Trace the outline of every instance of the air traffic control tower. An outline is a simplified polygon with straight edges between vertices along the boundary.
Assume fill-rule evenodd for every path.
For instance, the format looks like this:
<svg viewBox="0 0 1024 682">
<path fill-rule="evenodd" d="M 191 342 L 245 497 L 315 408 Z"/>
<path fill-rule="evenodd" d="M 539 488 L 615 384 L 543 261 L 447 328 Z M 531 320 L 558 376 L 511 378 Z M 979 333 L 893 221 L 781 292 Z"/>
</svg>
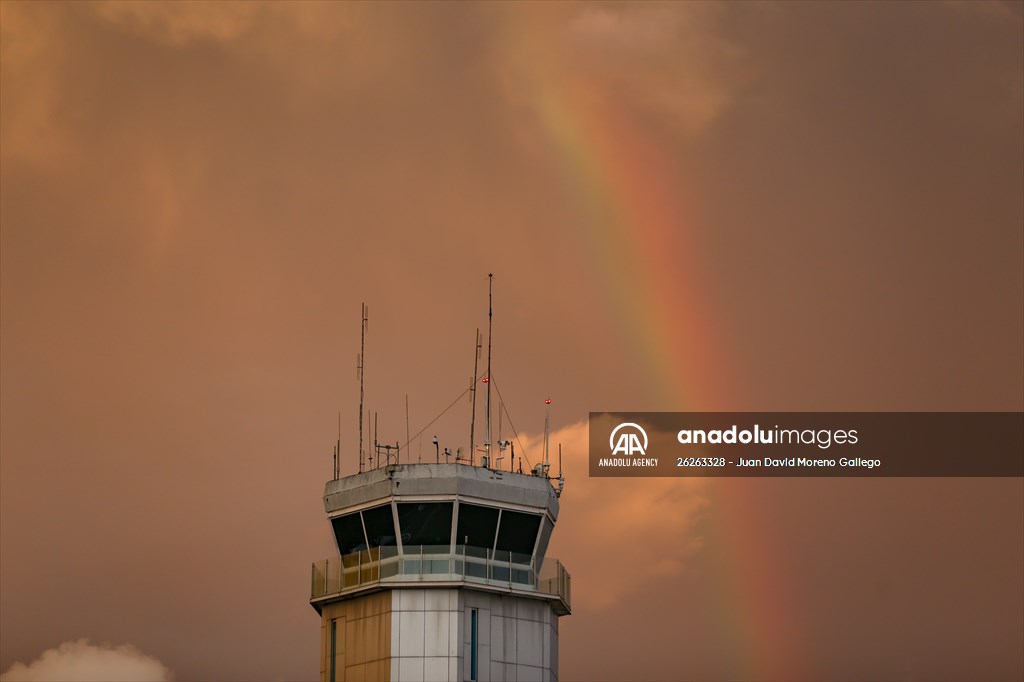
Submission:
<svg viewBox="0 0 1024 682">
<path fill-rule="evenodd" d="M 326 482 L 324 501 L 340 555 L 312 565 L 311 604 L 321 617 L 321 681 L 350 680 L 455 681 L 558 680 L 558 618 L 570 614 L 570 576 L 558 561 L 544 557 L 559 512 L 558 494 L 542 463 L 526 474 L 466 463 L 392 464 Z"/>
</svg>

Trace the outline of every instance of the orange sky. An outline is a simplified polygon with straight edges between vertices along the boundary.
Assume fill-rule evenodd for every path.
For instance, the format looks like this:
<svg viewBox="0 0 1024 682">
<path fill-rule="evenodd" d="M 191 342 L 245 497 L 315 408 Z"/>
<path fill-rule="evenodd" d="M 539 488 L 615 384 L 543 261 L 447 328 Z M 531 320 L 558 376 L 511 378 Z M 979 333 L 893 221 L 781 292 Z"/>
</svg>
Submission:
<svg viewBox="0 0 1024 682">
<path fill-rule="evenodd" d="M 309 679 L 316 676 L 318 619 L 307 603 L 309 564 L 334 550 L 321 498 L 341 409 L 345 474 L 355 468 L 359 302 L 370 304 L 366 403 L 379 413 L 381 440 L 405 440 L 405 395 L 414 433 L 464 389 L 472 370 L 473 331 L 486 327 L 486 273 L 495 273 L 495 375 L 518 431 L 535 439 L 543 427 L 545 397 L 554 398 L 553 426 L 566 451 L 569 480 L 552 548 L 574 574 L 574 614 L 561 623 L 563 679 L 1018 679 L 1024 675 L 1024 483 L 1020 480 L 588 480 L 583 422 L 590 410 L 1024 410 L 1024 23 L 1021 3 L 487 4 L 20 3 L 4 0 L 0 10 L 0 671 L 77 638 L 131 644 L 187 679 Z M 467 442 L 468 401 L 435 427 L 452 448 Z"/>
</svg>

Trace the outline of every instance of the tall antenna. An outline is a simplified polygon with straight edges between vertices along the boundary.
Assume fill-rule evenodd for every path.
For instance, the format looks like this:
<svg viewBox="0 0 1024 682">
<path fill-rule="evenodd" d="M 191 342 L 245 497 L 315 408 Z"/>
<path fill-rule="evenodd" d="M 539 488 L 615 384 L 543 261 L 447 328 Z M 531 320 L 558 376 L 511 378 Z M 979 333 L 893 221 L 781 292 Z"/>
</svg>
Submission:
<svg viewBox="0 0 1024 682">
<path fill-rule="evenodd" d="M 410 443 L 410 439 L 409 432 L 410 434 L 409 423 L 409 407 L 408 394 L 406 394 L 406 417 L 407 437 L 406 444 Z M 396 465 L 398 462 L 398 456 L 400 455 L 400 451 L 396 450 Z"/>
<path fill-rule="evenodd" d="M 341 413 L 339 410 L 338 415 L 338 437 L 335 450 L 334 475 L 334 479 L 337 480 L 340 476 L 340 451 L 341 429 Z"/>
<path fill-rule="evenodd" d="M 365 333 L 368 328 L 368 307 L 364 302 L 361 306 L 361 349 L 358 359 L 358 372 L 360 383 L 359 429 L 359 464 L 358 470 L 361 474 L 363 470 L 364 455 L 363 436 L 364 391 L 365 345 Z"/>
<path fill-rule="evenodd" d="M 550 408 L 552 401 L 551 399 L 545 399 L 546 411 L 545 428 L 544 451 L 544 458 L 543 473 L 546 474 L 550 467 L 549 458 L 549 446 L 550 424 Z"/>
<path fill-rule="evenodd" d="M 559 464 L 559 475 L 557 479 L 559 483 L 558 487 L 555 491 L 556 497 L 560 497 L 564 488 L 565 481 L 562 469 L 562 464 L 561 443 L 558 444 Z"/>
<path fill-rule="evenodd" d="M 487 375 L 484 380 L 487 382 L 486 401 L 486 439 L 485 443 L 486 457 L 486 465 L 490 467 L 491 424 L 491 404 L 490 400 L 491 388 L 491 357 L 492 335 L 493 305 L 492 289 L 493 277 L 493 273 L 488 273 L 489 300 L 488 323 L 488 345 L 487 368 Z"/>
<path fill-rule="evenodd" d="M 470 383 L 472 394 L 472 409 L 470 439 L 470 455 L 471 465 L 475 465 L 475 427 L 476 405 L 476 378 L 478 374 L 478 363 L 482 350 L 480 330 L 477 328 L 476 333 L 474 355 L 474 368 Z"/>
</svg>

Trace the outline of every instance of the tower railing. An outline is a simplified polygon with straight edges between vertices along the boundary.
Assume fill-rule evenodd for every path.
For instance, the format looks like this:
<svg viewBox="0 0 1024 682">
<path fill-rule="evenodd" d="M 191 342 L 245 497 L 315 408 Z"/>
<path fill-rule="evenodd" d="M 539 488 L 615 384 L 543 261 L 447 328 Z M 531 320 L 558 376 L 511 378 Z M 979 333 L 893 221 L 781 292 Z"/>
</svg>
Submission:
<svg viewBox="0 0 1024 682">
<path fill-rule="evenodd" d="M 377 585 L 400 583 L 465 582 L 520 591 L 533 591 L 558 597 L 567 613 L 571 607 L 571 578 L 560 561 L 553 559 L 546 560 L 538 572 L 531 563 L 531 555 L 462 545 L 405 545 L 400 553 L 397 547 L 377 547 L 312 563 L 311 601 L 334 597 Z"/>
</svg>

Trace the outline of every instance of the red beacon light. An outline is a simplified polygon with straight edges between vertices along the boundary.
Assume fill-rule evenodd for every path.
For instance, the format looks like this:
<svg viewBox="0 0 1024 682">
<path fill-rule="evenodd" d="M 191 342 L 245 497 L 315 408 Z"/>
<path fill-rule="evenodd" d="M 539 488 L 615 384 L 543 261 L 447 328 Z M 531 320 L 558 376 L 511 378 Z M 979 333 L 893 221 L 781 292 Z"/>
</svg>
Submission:
<svg viewBox="0 0 1024 682">
<path fill-rule="evenodd" d="M 483 382 L 481 383 L 489 383 L 489 377 L 483 377 L 481 381 Z"/>
<path fill-rule="evenodd" d="M 552 402 L 552 400 L 550 399 L 545 399 L 545 401 L 544 401 L 546 405 L 550 405 Z"/>
</svg>

